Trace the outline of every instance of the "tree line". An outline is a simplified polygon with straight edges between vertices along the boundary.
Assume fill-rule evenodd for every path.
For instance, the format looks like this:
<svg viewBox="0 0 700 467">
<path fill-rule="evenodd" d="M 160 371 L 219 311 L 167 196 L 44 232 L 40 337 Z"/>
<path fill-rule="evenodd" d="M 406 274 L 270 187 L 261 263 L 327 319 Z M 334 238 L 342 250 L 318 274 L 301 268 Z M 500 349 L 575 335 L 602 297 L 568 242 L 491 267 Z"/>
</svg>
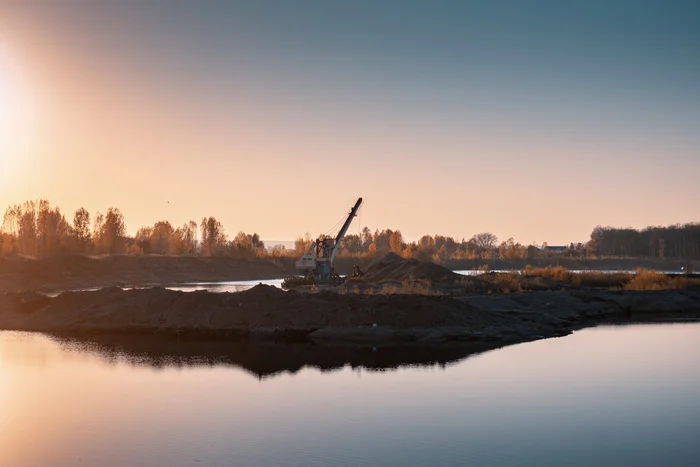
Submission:
<svg viewBox="0 0 700 467">
<path fill-rule="evenodd" d="M 309 234 L 297 237 L 293 249 L 278 245 L 268 249 L 257 233 L 249 234 L 241 231 L 231 238 L 226 233 L 223 225 L 213 216 L 205 217 L 199 222 L 192 220 L 180 226 L 173 226 L 168 220 L 158 221 L 152 226 L 140 227 L 134 236 L 128 236 L 124 217 L 118 208 L 110 207 L 104 214 L 99 212 L 92 215 L 84 208 L 79 208 L 68 217 L 46 200 L 38 200 L 8 207 L 5 212 L 0 230 L 0 256 L 17 254 L 37 257 L 67 253 L 98 255 L 102 254 L 227 256 L 237 258 L 274 258 L 297 257 L 307 250 L 313 240 Z M 372 231 L 366 226 L 356 234 L 346 234 L 338 250 L 338 257 L 359 257 L 370 258 L 392 252 L 403 257 L 440 263 L 450 260 L 522 260 L 556 256 L 589 258 L 608 257 L 661 257 L 695 259 L 700 257 L 700 223 L 661 227 L 651 227 L 641 230 L 596 226 L 587 243 L 577 243 L 552 251 L 546 245 L 522 244 L 511 238 L 501 242 L 493 233 L 485 232 L 474 235 L 469 239 L 438 235 L 425 235 L 416 241 L 406 241 L 399 230 L 386 229 Z"/>
<path fill-rule="evenodd" d="M 241 258 L 253 258 L 266 255 L 265 246 L 258 234 L 247 234 L 241 231 L 232 239 L 228 238 L 221 223 L 214 217 L 204 217 L 200 223 L 190 221 L 176 228 L 168 221 L 159 221 L 152 226 L 139 228 L 135 236 L 128 236 L 123 213 L 117 208 L 109 208 L 105 214 L 98 212 L 92 216 L 85 208 L 79 208 L 67 219 L 58 207 L 54 207 L 46 200 L 38 200 L 8 207 L 5 212 L 0 231 L 0 256 L 18 254 L 36 257 L 69 253 L 98 255 L 139 254 L 226 256 Z"/>
<path fill-rule="evenodd" d="M 689 223 L 683 225 L 679 224 L 665 227 L 648 227 L 642 230 L 607 227 L 598 226 L 593 231 L 587 246 L 589 254 L 602 257 L 611 256 L 634 257 L 659 257 L 696 259 L 700 258 L 700 223 Z"/>
</svg>

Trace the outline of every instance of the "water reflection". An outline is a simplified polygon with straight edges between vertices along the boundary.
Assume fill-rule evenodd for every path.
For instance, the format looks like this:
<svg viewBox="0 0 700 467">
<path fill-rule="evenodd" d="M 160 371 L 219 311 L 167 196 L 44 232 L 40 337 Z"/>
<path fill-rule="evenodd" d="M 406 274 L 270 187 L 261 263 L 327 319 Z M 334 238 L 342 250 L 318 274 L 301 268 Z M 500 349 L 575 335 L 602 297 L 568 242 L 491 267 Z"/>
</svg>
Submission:
<svg viewBox="0 0 700 467">
<path fill-rule="evenodd" d="M 72 341 L 33 334 L 0 332 L 0 466 L 22 467 L 125 466 L 328 466 L 353 467 L 381 465 L 421 466 L 432 465 L 508 466 L 699 466 L 700 395 L 700 324 L 594 327 L 560 338 L 537 341 L 488 351 L 451 346 L 403 348 L 281 346 L 266 344 L 155 341 L 144 338 L 101 338 L 99 342 Z"/>
<path fill-rule="evenodd" d="M 444 366 L 464 359 L 472 355 L 500 347 L 500 344 L 486 343 L 454 343 L 438 345 L 421 344 L 377 346 L 337 345 L 318 345 L 309 343 L 285 344 L 270 342 L 240 341 L 185 340 L 165 337 L 143 336 L 103 335 L 96 339 L 84 340 L 53 338 L 62 348 L 70 352 L 94 354 L 110 364 L 127 363 L 131 365 L 158 368 L 226 365 L 239 367 L 260 378 L 266 378 L 286 372 L 294 374 L 306 367 L 325 371 L 333 371 L 348 366 L 376 371 L 391 370 L 403 367 L 426 366 Z"/>
</svg>

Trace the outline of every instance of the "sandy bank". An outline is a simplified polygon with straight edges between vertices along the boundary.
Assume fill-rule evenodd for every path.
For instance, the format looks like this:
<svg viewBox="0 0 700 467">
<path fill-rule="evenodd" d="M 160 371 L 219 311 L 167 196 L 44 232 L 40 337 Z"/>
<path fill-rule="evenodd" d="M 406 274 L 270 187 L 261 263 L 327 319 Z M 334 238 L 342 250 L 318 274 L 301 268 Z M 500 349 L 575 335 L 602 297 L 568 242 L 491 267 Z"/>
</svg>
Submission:
<svg viewBox="0 0 700 467">
<path fill-rule="evenodd" d="M 498 295 L 468 295 L 459 297 L 404 295 L 343 295 L 325 291 L 314 294 L 306 294 L 260 285 L 250 290 L 236 293 L 180 292 L 159 288 L 128 290 L 109 288 L 91 292 L 66 292 L 52 299 L 32 293 L 8 293 L 0 297 L 0 329 L 47 332 L 78 336 L 105 333 L 115 333 L 325 342 L 403 342 L 490 341 L 508 343 L 566 334 L 577 328 L 606 321 L 668 321 L 700 318 L 700 291 L 572 291 L 528 292 Z"/>
</svg>

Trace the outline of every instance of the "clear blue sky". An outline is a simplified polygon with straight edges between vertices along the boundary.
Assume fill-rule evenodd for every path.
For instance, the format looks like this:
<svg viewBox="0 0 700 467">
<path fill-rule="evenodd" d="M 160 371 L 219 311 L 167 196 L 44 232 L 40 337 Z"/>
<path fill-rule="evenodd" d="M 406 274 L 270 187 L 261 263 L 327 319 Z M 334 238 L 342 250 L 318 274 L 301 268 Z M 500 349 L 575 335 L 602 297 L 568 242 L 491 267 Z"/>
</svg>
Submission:
<svg viewBox="0 0 700 467">
<path fill-rule="evenodd" d="M 360 195 L 366 199 L 361 222 L 373 228 L 401 229 L 410 240 L 428 232 L 467 237 L 484 230 L 525 242 L 585 241 L 595 224 L 638 227 L 700 220 L 700 2 L 694 1 L 274 1 L 0 1 L 0 39 L 8 50 L 5 69 L 14 69 L 13 86 L 32 101 L 31 142 L 4 146 L 5 162 L 14 175 L 5 179 L 0 198 L 4 205 L 32 197 L 46 197 L 69 211 L 83 205 L 93 212 L 114 205 L 122 208 L 130 231 L 165 217 L 177 224 L 206 215 L 217 215 L 231 235 L 242 229 L 280 240 L 328 230 Z"/>
</svg>

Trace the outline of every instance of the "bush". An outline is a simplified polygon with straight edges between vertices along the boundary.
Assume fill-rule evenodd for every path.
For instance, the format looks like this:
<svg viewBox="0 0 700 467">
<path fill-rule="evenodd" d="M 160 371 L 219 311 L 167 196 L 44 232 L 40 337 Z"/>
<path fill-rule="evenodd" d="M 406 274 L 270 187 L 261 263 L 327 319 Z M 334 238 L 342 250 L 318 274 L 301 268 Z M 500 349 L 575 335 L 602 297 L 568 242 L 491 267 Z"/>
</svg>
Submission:
<svg viewBox="0 0 700 467">
<path fill-rule="evenodd" d="M 633 277 L 624 287 L 625 290 L 659 290 L 671 288 L 671 279 L 664 274 L 655 271 L 643 269 L 637 269 L 636 273 Z"/>
</svg>

